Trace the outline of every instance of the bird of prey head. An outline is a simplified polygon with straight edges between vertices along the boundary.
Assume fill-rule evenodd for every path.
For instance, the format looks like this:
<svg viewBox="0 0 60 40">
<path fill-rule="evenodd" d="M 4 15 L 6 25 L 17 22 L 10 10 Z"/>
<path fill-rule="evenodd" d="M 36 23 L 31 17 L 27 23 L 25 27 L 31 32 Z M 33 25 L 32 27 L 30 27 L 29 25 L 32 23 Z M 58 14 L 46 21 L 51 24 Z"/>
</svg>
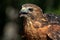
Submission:
<svg viewBox="0 0 60 40">
<path fill-rule="evenodd" d="M 43 17 L 43 13 L 41 8 L 36 5 L 32 4 L 24 4 L 23 3 L 22 8 L 20 12 L 20 17 L 25 16 L 23 17 L 29 18 L 33 20 L 38 20 Z"/>
</svg>

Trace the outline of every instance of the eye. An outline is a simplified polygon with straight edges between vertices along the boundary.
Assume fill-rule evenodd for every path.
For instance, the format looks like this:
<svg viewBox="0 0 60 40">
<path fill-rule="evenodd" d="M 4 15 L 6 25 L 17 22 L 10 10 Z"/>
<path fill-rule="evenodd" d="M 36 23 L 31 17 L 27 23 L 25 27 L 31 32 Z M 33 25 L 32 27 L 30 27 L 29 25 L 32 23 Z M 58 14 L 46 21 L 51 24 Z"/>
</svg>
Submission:
<svg viewBox="0 0 60 40">
<path fill-rule="evenodd" d="M 27 9 L 30 11 L 33 11 L 33 9 L 31 8 Z"/>
</svg>

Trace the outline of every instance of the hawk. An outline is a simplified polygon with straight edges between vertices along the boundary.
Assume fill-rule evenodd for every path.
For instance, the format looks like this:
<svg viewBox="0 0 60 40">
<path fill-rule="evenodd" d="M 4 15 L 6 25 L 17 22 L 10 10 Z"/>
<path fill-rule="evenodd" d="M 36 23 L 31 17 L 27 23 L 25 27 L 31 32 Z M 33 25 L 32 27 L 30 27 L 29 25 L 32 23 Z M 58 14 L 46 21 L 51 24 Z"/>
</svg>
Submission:
<svg viewBox="0 0 60 40">
<path fill-rule="evenodd" d="M 24 4 L 23 3 L 22 8 L 19 13 L 19 17 L 22 19 L 23 23 L 21 24 L 23 24 L 23 28 L 24 36 L 26 39 L 27 40 L 60 40 L 60 24 L 58 20 L 56 19 L 59 17 L 55 16 L 57 17 L 51 15 L 51 17 L 49 13 L 49 15 L 47 14 L 43 14 L 42 9 L 38 6 L 34 4 Z M 50 18 L 51 18 L 51 19 L 50 20 Z M 51 39 L 48 39 L 49 38 Z"/>
</svg>

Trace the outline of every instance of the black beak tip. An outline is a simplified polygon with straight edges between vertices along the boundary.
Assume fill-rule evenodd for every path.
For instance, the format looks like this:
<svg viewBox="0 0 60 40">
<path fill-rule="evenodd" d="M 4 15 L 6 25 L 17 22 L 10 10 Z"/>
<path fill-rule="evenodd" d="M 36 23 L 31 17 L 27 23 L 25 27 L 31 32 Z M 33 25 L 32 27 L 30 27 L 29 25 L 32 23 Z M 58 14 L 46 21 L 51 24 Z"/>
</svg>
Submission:
<svg viewBox="0 0 60 40">
<path fill-rule="evenodd" d="M 29 14 L 25 12 L 21 12 L 20 10 L 19 14 Z"/>
</svg>

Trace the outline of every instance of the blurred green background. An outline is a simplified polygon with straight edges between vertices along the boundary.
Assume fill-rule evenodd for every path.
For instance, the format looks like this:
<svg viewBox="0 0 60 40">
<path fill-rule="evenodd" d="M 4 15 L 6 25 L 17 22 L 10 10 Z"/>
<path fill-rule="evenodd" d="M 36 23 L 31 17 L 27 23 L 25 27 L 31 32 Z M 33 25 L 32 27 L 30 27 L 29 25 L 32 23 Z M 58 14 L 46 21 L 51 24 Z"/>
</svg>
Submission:
<svg viewBox="0 0 60 40">
<path fill-rule="evenodd" d="M 43 9 L 43 12 L 52 12 L 56 14 L 60 14 L 60 0 L 0 0 L 0 7 L 1 11 L 5 11 L 3 10 L 7 7 L 5 6 L 12 6 L 16 8 L 20 9 L 22 4 L 29 3 L 35 4 L 39 6 Z"/>
<path fill-rule="evenodd" d="M 20 10 L 22 4 L 29 3 L 35 4 L 42 8 L 43 12 L 46 13 L 53 13 L 59 15 L 60 15 L 60 0 L 0 0 L 0 31 L 1 35 L 3 33 L 1 31 L 5 23 L 5 17 L 6 19 L 5 11 L 7 6 L 11 6 L 16 9 Z"/>
<path fill-rule="evenodd" d="M 0 0 L 0 7 L 1 5 L 0 10 L 2 8 L 1 12 L 2 11 L 4 10 L 6 6 L 12 6 L 17 8 L 20 9 L 22 4 L 29 3 L 35 4 L 39 6 L 43 9 L 43 12 L 52 12 L 56 14 L 60 14 L 60 0 Z"/>
</svg>

